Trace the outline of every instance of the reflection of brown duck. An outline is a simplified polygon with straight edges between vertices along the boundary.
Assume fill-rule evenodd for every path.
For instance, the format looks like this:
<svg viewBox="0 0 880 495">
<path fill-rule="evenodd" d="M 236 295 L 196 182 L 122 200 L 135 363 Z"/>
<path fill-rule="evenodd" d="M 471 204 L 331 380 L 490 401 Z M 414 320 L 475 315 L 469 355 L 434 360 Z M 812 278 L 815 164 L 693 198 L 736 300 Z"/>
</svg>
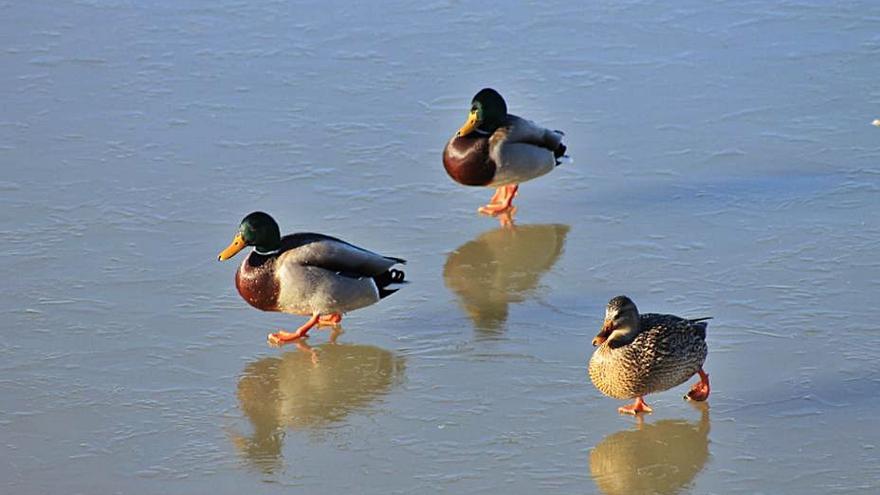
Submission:
<svg viewBox="0 0 880 495">
<path fill-rule="evenodd" d="M 499 330 L 507 319 L 508 304 L 524 301 L 530 291 L 537 287 L 540 277 L 554 265 L 562 252 L 569 227 L 565 225 L 520 225 L 513 229 L 501 228 L 486 232 L 455 250 L 448 256 L 444 269 L 444 279 L 447 287 L 458 296 L 462 305 L 479 330 Z"/>
<path fill-rule="evenodd" d="M 620 431 L 608 436 L 592 449 L 589 460 L 591 475 L 600 491 L 606 495 L 619 494 L 654 494 L 665 495 L 678 493 L 691 484 L 697 474 L 701 471 L 709 457 L 708 438 L 710 423 L 706 404 L 698 406 L 702 411 L 702 417 L 698 423 L 681 420 L 663 420 L 648 424 L 639 424 L 638 429 Z"/>
<path fill-rule="evenodd" d="M 299 350 L 286 353 L 279 357 L 267 357 L 246 365 L 238 384 L 238 397 L 241 408 L 252 424 L 253 433 L 249 438 L 237 435 L 233 440 L 245 458 L 265 470 L 272 472 L 279 463 L 285 429 L 317 429 L 344 420 L 347 415 L 370 404 L 389 391 L 403 376 L 404 360 L 390 352 L 373 346 L 329 343 L 313 348 L 301 343 Z"/>
</svg>

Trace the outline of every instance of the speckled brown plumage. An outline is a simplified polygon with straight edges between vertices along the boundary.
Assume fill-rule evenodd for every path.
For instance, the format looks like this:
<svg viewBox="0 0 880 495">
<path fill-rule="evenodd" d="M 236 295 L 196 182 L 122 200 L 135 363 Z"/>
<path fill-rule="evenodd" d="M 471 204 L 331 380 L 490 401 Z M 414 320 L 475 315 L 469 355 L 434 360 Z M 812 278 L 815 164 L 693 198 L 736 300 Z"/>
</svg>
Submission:
<svg viewBox="0 0 880 495">
<path fill-rule="evenodd" d="M 620 399 L 636 398 L 649 393 L 663 391 L 683 383 L 700 370 L 707 356 L 707 348 L 705 340 L 707 322 L 683 319 L 673 315 L 643 314 L 638 321 L 642 331 L 631 343 L 614 348 L 611 341 L 605 342 L 596 349 L 589 363 L 589 374 L 593 383 L 603 394 Z"/>
</svg>

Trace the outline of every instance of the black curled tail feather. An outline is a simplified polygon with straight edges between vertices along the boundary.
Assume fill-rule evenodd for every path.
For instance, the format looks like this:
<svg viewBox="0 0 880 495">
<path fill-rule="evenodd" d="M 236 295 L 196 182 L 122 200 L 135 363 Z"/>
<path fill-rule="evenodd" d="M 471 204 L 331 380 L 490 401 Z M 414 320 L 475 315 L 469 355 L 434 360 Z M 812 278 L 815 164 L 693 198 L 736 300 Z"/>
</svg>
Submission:
<svg viewBox="0 0 880 495">
<path fill-rule="evenodd" d="M 395 269 L 391 269 L 373 277 L 378 290 L 380 299 L 382 299 L 396 292 L 399 289 L 387 289 L 386 287 L 391 284 L 404 283 L 405 281 L 405 273 L 401 270 Z"/>
<path fill-rule="evenodd" d="M 554 151 L 554 156 L 557 160 L 558 159 L 564 156 L 567 150 L 566 146 L 560 142 L 558 146 Z"/>
</svg>

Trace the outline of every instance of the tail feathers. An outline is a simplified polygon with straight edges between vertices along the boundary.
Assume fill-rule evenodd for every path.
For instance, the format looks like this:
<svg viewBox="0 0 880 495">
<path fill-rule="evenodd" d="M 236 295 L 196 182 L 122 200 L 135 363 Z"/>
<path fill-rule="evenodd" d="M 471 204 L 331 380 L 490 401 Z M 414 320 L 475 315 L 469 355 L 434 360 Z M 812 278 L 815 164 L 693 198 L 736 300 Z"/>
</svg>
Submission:
<svg viewBox="0 0 880 495">
<path fill-rule="evenodd" d="M 396 284 L 405 283 L 405 274 L 402 270 L 390 269 L 379 275 L 373 277 L 378 290 L 380 299 L 383 299 L 400 289 L 389 289 L 385 288 L 391 284 Z"/>
<path fill-rule="evenodd" d="M 573 161 L 570 156 L 566 155 L 567 147 L 560 142 L 557 148 L 553 150 L 555 161 L 557 166 L 564 164 L 572 163 Z"/>
<path fill-rule="evenodd" d="M 710 320 L 714 317 L 703 317 L 701 318 L 692 319 L 688 320 L 697 331 L 702 340 L 705 340 L 708 325 L 707 320 Z"/>
<path fill-rule="evenodd" d="M 554 151 L 554 157 L 558 159 L 564 156 L 567 150 L 566 146 L 560 142 L 558 146 Z"/>
<path fill-rule="evenodd" d="M 389 269 L 388 273 L 390 277 L 390 283 L 403 283 L 405 279 L 405 273 L 401 270 L 393 269 Z"/>
<path fill-rule="evenodd" d="M 406 260 L 401 258 L 393 257 L 386 256 L 385 258 L 391 260 L 392 260 L 396 263 L 401 264 L 406 264 L 407 262 Z"/>
</svg>

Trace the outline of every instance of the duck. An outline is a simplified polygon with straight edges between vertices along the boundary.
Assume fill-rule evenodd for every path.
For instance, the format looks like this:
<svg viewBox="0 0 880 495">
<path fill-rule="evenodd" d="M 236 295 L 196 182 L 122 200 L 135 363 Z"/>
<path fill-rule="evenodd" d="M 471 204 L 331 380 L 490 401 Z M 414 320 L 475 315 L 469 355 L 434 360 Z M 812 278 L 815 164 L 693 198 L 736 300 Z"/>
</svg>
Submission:
<svg viewBox="0 0 880 495">
<path fill-rule="evenodd" d="M 462 185 L 492 187 L 495 191 L 489 203 L 477 209 L 480 213 L 493 216 L 514 213 L 512 203 L 521 183 L 540 177 L 554 170 L 566 152 L 562 131 L 546 129 L 530 121 L 507 112 L 507 105 L 501 94 L 491 88 L 483 88 L 473 97 L 467 120 L 448 142 L 443 151 L 443 162 L 445 170 L 452 179 Z"/>
<path fill-rule="evenodd" d="M 700 379 L 684 397 L 689 400 L 706 401 L 710 392 L 709 375 L 702 369 L 708 352 L 706 341 L 707 322 L 711 317 L 688 319 L 666 314 L 640 314 L 634 302 L 627 295 L 613 297 L 607 304 L 603 327 L 591 343 L 596 348 L 589 362 L 589 375 L 596 388 L 605 395 L 619 399 L 635 399 L 634 403 L 619 408 L 618 412 L 626 414 L 651 413 L 652 409 L 644 401 L 645 395 L 670 389 L 687 381 L 693 376 L 698 374 Z"/>
<path fill-rule="evenodd" d="M 254 247 L 241 264 L 235 275 L 235 285 L 241 297 L 249 304 L 257 309 L 309 316 L 309 320 L 293 332 L 279 331 L 268 335 L 269 344 L 278 345 L 306 337 L 309 330 L 318 325 L 339 326 L 344 313 L 372 305 L 398 291 L 390 285 L 404 283 L 405 273 L 393 266 L 407 263 L 404 259 L 381 255 L 328 235 L 317 233 L 297 233 L 281 236 L 278 224 L 269 214 L 258 211 L 244 217 L 230 245 L 217 256 L 219 261 L 228 260 L 248 246 Z"/>
</svg>

